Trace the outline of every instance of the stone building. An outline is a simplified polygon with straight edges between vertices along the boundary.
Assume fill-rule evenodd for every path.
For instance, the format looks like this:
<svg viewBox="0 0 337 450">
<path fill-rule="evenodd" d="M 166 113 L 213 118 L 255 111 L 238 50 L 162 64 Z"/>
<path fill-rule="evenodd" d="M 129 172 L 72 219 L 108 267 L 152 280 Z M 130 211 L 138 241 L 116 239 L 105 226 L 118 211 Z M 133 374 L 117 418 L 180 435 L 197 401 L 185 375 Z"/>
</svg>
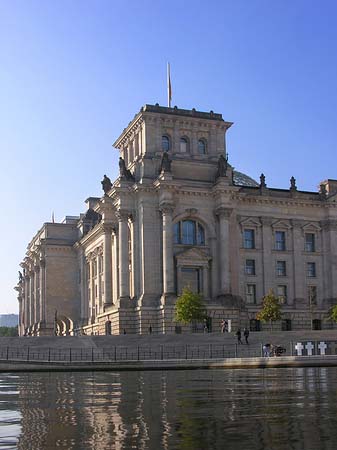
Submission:
<svg viewBox="0 0 337 450">
<path fill-rule="evenodd" d="M 89 334 L 149 333 L 171 333 L 180 331 L 180 326 L 173 321 L 174 302 L 185 286 L 203 294 L 208 316 L 208 330 L 219 331 L 222 318 L 231 319 L 233 327 L 250 325 L 251 330 L 258 330 L 262 325 L 255 319 L 264 295 L 272 288 L 282 303 L 282 320 L 278 325 L 281 329 L 330 328 L 334 325 L 328 320 L 328 310 L 337 300 L 337 180 L 321 182 L 319 192 L 298 191 L 295 179 L 291 178 L 289 189 L 269 188 L 262 173 L 259 183 L 234 169 L 228 161 L 226 149 L 226 133 L 233 123 L 224 121 L 221 114 L 162 107 L 158 105 L 144 105 L 113 145 L 120 153 L 119 167 L 120 175 L 112 184 L 106 175 L 102 182 L 104 194 L 101 198 L 90 197 L 87 201 L 87 211 L 78 217 L 68 217 L 60 224 L 46 223 L 29 244 L 18 286 L 20 309 L 20 334 L 36 335 L 79 332 Z"/>
</svg>

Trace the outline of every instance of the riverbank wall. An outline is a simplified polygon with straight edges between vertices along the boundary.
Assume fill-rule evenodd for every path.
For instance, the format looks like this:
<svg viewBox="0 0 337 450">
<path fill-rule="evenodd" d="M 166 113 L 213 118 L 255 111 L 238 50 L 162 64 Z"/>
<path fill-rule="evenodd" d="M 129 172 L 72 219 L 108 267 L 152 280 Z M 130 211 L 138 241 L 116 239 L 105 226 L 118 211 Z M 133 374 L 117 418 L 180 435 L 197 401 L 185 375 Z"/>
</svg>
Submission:
<svg viewBox="0 0 337 450">
<path fill-rule="evenodd" d="M 0 372 L 46 372 L 65 371 L 69 372 L 78 371 L 131 371 L 154 370 L 185 370 L 208 369 L 254 369 L 304 367 L 337 367 L 337 355 L 326 355 L 324 356 L 299 356 L 246 358 L 205 359 L 201 360 L 161 360 L 100 362 L 38 362 L 16 361 L 15 362 L 5 361 L 0 361 Z"/>
</svg>

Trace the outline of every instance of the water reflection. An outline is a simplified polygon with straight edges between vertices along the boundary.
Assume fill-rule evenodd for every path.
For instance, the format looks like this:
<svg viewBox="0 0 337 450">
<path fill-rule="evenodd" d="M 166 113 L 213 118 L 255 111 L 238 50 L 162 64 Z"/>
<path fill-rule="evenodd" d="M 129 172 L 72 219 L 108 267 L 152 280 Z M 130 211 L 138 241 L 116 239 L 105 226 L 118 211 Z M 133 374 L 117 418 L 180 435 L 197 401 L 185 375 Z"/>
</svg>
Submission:
<svg viewBox="0 0 337 450">
<path fill-rule="evenodd" d="M 14 376 L 7 374 L 0 375 L 0 448 L 25 450 L 30 449 L 39 450 L 64 448 L 68 450 L 87 449 L 103 450 L 108 449 L 220 449 L 281 450 L 285 449 L 304 450 L 328 450 L 336 448 L 337 434 L 336 420 L 337 390 L 337 368 L 299 368 L 297 369 L 166 371 L 113 373 L 109 372 L 57 373 L 27 373 Z"/>
</svg>

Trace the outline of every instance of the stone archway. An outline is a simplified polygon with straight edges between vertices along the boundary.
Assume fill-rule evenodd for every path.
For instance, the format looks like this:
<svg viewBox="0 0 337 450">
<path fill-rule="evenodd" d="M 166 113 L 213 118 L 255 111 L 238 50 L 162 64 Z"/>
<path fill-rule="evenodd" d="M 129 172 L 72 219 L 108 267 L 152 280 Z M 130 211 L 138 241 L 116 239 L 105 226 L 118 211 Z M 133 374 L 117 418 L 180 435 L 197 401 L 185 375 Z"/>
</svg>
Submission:
<svg viewBox="0 0 337 450">
<path fill-rule="evenodd" d="M 74 328 L 72 319 L 66 316 L 60 315 L 59 314 L 55 320 L 55 334 L 58 336 L 66 336 L 73 335 L 74 333 Z"/>
</svg>

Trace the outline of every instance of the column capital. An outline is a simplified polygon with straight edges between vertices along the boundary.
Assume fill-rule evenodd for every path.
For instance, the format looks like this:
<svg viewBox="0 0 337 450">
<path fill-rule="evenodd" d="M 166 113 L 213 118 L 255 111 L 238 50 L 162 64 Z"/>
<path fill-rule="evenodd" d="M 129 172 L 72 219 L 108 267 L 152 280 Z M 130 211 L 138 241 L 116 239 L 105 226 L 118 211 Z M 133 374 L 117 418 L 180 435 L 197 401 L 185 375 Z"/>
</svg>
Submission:
<svg viewBox="0 0 337 450">
<path fill-rule="evenodd" d="M 159 208 L 163 215 L 172 214 L 174 209 L 174 205 L 172 203 L 168 202 L 164 202 L 160 204 Z"/>
<path fill-rule="evenodd" d="M 321 225 L 323 230 L 332 231 L 332 230 L 335 231 L 337 230 L 337 220 L 333 219 L 329 219 L 321 221 Z"/>
<path fill-rule="evenodd" d="M 119 222 L 124 222 L 128 220 L 132 215 L 130 211 L 125 209 L 119 209 L 116 213 L 117 218 Z"/>
<path fill-rule="evenodd" d="M 221 206 L 215 209 L 215 215 L 222 217 L 229 218 L 232 213 L 233 209 L 232 208 L 228 208 Z"/>
<path fill-rule="evenodd" d="M 306 223 L 305 222 L 304 220 L 297 219 L 293 219 L 292 218 L 291 223 L 294 228 L 299 228 L 304 227 L 302 226 Z"/>
<path fill-rule="evenodd" d="M 266 217 L 262 216 L 261 215 L 260 220 L 263 226 L 271 226 L 275 219 L 272 217 Z"/>
</svg>

